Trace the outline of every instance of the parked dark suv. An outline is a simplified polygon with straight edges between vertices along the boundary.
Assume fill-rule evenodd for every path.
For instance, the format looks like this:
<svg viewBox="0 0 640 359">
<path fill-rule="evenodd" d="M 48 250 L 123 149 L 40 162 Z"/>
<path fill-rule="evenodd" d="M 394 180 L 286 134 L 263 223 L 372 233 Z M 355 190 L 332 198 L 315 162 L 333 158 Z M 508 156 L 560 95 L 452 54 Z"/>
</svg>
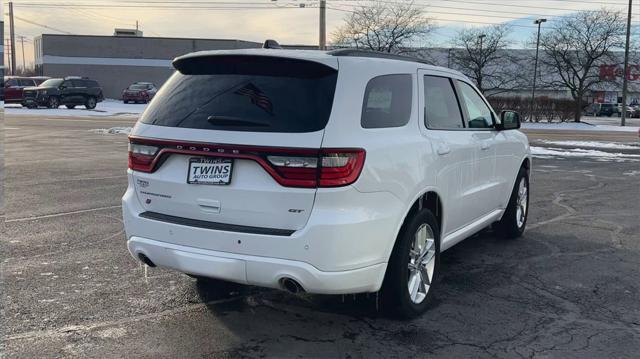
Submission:
<svg viewBox="0 0 640 359">
<path fill-rule="evenodd" d="M 39 106 L 45 106 L 51 108 L 57 108 L 61 105 L 65 105 L 67 108 L 72 109 L 76 106 L 83 105 L 88 109 L 94 109 L 97 103 L 103 101 L 103 93 L 97 81 L 84 78 L 52 78 L 35 87 L 24 88 L 22 105 L 28 108 L 35 108 Z"/>
<path fill-rule="evenodd" d="M 610 117 L 614 115 L 619 115 L 621 111 L 617 104 L 609 103 L 594 103 L 589 105 L 585 111 L 586 115 L 599 116 L 608 116 Z"/>
</svg>

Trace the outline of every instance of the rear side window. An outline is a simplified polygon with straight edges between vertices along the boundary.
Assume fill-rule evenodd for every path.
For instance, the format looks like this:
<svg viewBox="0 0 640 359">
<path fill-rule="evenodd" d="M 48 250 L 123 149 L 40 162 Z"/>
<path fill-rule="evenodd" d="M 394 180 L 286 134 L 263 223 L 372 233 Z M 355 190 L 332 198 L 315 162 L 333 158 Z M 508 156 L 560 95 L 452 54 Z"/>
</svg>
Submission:
<svg viewBox="0 0 640 359">
<path fill-rule="evenodd" d="M 375 77 L 369 81 L 366 87 L 362 109 L 361 122 L 362 128 L 377 128 L 398 127 L 406 125 L 410 119 L 412 99 L 412 76 L 408 74 L 395 74 Z"/>
<path fill-rule="evenodd" d="M 166 83 L 141 117 L 141 123 L 172 127 L 218 130 L 264 132 L 314 132 L 325 128 L 331 112 L 337 77 L 337 70 L 318 63 L 293 59 L 258 56 L 212 56 L 214 57 L 187 59 L 174 64 L 179 70 Z"/>
<path fill-rule="evenodd" d="M 34 86 L 35 84 L 33 80 L 29 79 L 21 79 L 19 80 L 20 86 Z"/>
<path fill-rule="evenodd" d="M 456 94 L 453 87 L 453 84 L 449 78 L 434 76 L 424 76 L 424 83 L 425 105 L 425 123 L 428 129 L 457 129 L 464 128 L 463 120 Z"/>
</svg>

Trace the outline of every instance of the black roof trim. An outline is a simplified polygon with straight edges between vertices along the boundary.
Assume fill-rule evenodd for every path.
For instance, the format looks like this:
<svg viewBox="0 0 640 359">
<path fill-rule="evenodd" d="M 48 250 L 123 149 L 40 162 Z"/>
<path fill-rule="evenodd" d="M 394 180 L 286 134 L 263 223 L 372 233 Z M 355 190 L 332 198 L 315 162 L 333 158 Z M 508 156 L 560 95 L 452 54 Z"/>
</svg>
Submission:
<svg viewBox="0 0 640 359">
<path fill-rule="evenodd" d="M 433 65 L 432 63 L 426 60 L 415 57 L 410 56 L 387 53 L 370 51 L 368 50 L 354 49 L 349 48 L 345 49 L 340 49 L 329 51 L 326 53 L 333 56 L 358 57 L 377 58 L 397 60 L 404 61 L 415 62 L 429 65 Z"/>
</svg>

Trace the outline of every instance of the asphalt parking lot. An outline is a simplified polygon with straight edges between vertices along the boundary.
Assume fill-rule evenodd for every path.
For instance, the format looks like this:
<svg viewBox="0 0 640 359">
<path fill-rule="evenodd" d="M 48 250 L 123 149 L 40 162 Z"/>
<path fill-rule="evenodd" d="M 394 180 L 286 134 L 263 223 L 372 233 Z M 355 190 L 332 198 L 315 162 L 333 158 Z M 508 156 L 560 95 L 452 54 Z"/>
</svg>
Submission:
<svg viewBox="0 0 640 359">
<path fill-rule="evenodd" d="M 131 258 L 126 249 L 120 211 L 120 198 L 126 188 L 126 136 L 97 134 L 92 129 L 132 125 L 131 118 L 58 118 L 11 116 L 5 117 L 6 219 L 2 241 L 3 347 L 5 357 L 187 357 L 191 358 L 282 357 L 440 357 L 444 358 L 515 357 L 566 358 L 638 358 L 640 334 L 640 161 L 597 161 L 582 157 L 535 159 L 528 230 L 523 238 L 511 241 L 499 240 L 488 229 L 442 254 L 442 276 L 432 310 L 414 321 L 395 321 L 376 311 L 376 295 L 338 296 L 293 295 L 261 288 L 199 284 L 187 276 L 157 268 L 147 269 Z M 531 136 L 536 141 L 546 138 L 544 131 Z M 575 134 L 586 139 L 594 134 Z M 640 150 L 625 151 L 640 154 Z"/>
</svg>

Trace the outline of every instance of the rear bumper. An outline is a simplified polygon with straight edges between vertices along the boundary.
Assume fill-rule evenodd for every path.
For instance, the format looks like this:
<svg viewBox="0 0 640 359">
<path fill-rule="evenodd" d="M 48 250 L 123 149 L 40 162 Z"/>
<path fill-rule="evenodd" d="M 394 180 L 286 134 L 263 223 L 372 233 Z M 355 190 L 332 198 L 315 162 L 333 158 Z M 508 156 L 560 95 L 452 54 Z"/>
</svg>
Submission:
<svg viewBox="0 0 640 359">
<path fill-rule="evenodd" d="M 368 292 L 375 292 L 381 287 L 386 267 L 405 209 L 397 198 L 387 192 L 361 193 L 352 187 L 341 187 L 318 192 L 307 224 L 289 235 L 281 235 L 206 228 L 141 216 L 145 211 L 138 199 L 131 172 L 129 176 L 129 186 L 123 198 L 123 215 L 129 250 L 136 260 L 141 252 L 157 265 L 192 274 L 213 277 L 236 282 L 278 288 L 280 279 L 286 276 L 296 280 L 307 292 L 330 294 Z"/>
<path fill-rule="evenodd" d="M 127 243 L 130 253 L 137 259 L 139 254 L 145 255 L 156 265 L 195 275 L 221 279 L 244 284 L 275 288 L 281 288 L 281 279 L 288 278 L 296 280 L 304 290 L 311 293 L 328 294 L 344 294 L 349 293 L 372 292 L 378 290 L 387 266 L 383 263 L 353 270 L 333 272 L 323 272 L 308 264 L 303 262 L 256 256 L 233 254 L 177 245 L 139 237 L 131 237 Z"/>
</svg>

